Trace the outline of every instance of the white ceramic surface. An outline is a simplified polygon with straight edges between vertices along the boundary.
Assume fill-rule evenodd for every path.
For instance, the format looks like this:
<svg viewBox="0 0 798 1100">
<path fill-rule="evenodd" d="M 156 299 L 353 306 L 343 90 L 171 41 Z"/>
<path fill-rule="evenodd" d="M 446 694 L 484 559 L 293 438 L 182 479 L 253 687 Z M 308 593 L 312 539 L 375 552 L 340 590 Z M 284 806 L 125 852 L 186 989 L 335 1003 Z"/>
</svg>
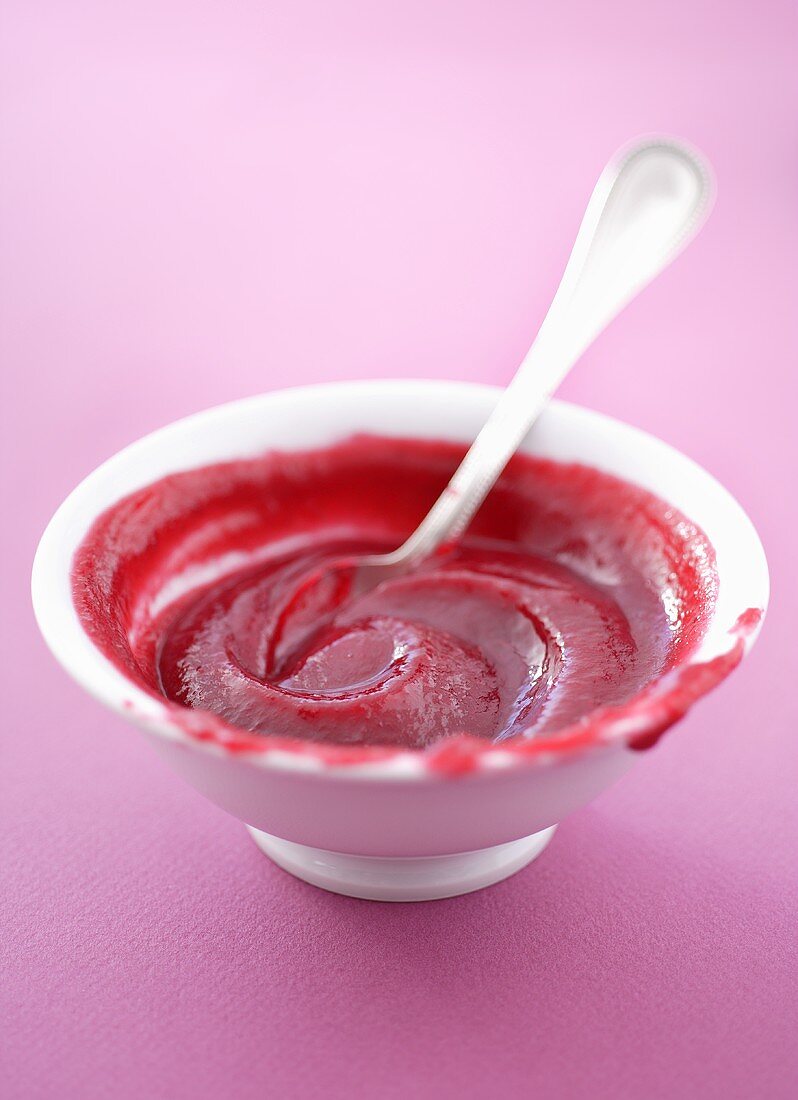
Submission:
<svg viewBox="0 0 798 1100">
<path fill-rule="evenodd" d="M 478 851 L 436 856 L 408 857 L 363 856 L 332 852 L 280 839 L 248 826 L 249 831 L 259 848 L 283 869 L 315 886 L 334 892 L 371 900 L 408 902 L 435 900 L 475 891 L 507 878 L 534 860 L 547 846 L 556 828 L 552 826 L 528 837 Z"/>
<path fill-rule="evenodd" d="M 387 435 L 472 440 L 501 392 L 493 387 L 444 382 L 385 381 L 309 387 L 269 394 L 222 406 L 172 424 L 125 449 L 90 475 L 61 506 L 42 537 L 33 569 L 33 604 L 43 635 L 60 663 L 88 692 L 144 730 L 173 767 L 200 791 L 260 833 L 259 844 L 288 869 L 329 889 L 403 901 L 469 891 L 503 876 L 494 873 L 507 853 L 482 850 L 520 841 L 512 853 L 520 858 L 524 842 L 588 802 L 629 768 L 637 755 L 620 739 L 575 752 L 520 759 L 498 746 L 481 755 L 477 769 L 459 776 L 442 775 L 426 766 L 423 753 L 408 752 L 365 764 L 325 762 L 309 752 L 283 750 L 231 755 L 219 745 L 194 740 L 161 703 L 130 682 L 95 647 L 82 628 L 71 601 L 70 570 L 73 554 L 95 518 L 116 500 L 166 474 L 217 461 L 254 455 L 270 448 L 300 449 L 332 443 L 361 430 Z M 689 663 L 699 663 L 729 651 L 739 615 L 751 608 L 766 609 L 769 578 L 763 550 L 751 523 L 732 497 L 703 469 L 653 437 L 601 415 L 553 401 L 522 444 L 523 452 L 589 464 L 638 484 L 672 503 L 702 527 L 716 548 L 720 592 L 706 636 Z M 297 850 L 296 845 L 330 854 L 404 860 L 469 853 L 459 864 L 459 882 L 452 863 L 439 863 L 442 881 L 392 885 L 384 876 L 368 894 L 369 865 L 329 859 L 324 882 L 313 868 L 314 854 Z M 504 873 L 509 875 L 536 853 L 531 843 L 520 863 L 509 858 Z M 757 633 L 754 629 L 743 641 L 748 648 Z"/>
</svg>

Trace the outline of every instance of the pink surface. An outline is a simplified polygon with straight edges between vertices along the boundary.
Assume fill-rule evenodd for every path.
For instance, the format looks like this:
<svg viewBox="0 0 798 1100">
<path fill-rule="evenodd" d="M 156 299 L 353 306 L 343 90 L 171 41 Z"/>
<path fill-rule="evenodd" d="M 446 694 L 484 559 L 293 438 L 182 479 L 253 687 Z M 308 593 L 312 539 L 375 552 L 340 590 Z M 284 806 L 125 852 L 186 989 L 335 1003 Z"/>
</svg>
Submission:
<svg viewBox="0 0 798 1100">
<path fill-rule="evenodd" d="M 0 792 L 2 879 L 0 1093 L 10 1098 L 338 1096 L 789 1097 L 798 1086 L 796 946 L 798 829 L 793 625 L 798 615 L 794 554 L 795 401 L 798 168 L 795 142 L 798 36 L 793 4 L 712 3 L 424 3 L 246 4 L 145 2 L 134 5 L 6 3 L 3 39 L 3 447 L 11 526 L 3 542 L 5 716 Z M 58 502 L 98 461 L 139 435 L 185 413 L 260 390 L 328 378 L 401 375 L 506 380 L 550 299 L 595 176 L 612 148 L 641 131 L 660 129 L 686 136 L 710 155 L 721 183 L 717 209 L 701 238 L 591 350 L 564 395 L 644 426 L 690 454 L 726 482 L 757 523 L 771 561 L 775 598 L 761 639 L 743 668 L 610 792 L 564 824 L 540 862 L 490 891 L 446 902 L 393 907 L 330 896 L 291 879 L 260 856 L 241 826 L 177 781 L 134 732 L 80 693 L 46 653 L 31 616 L 26 582 L 37 538 Z"/>
</svg>

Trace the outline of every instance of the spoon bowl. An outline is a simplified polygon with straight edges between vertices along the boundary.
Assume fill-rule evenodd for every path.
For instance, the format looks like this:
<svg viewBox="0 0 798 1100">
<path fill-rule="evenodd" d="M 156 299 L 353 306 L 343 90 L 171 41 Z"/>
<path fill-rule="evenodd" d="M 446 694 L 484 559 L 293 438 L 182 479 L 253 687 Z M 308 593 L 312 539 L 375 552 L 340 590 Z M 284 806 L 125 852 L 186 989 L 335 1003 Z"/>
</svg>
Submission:
<svg viewBox="0 0 798 1100">
<path fill-rule="evenodd" d="M 592 194 L 561 283 L 533 345 L 439 499 L 413 534 L 394 552 L 332 562 L 322 571 L 304 579 L 284 606 L 272 648 L 272 661 L 286 631 L 308 638 L 300 623 L 305 619 L 311 628 L 330 617 L 342 600 L 362 595 L 387 581 L 417 568 L 422 561 L 458 540 L 555 389 L 595 338 L 629 301 L 675 258 L 702 226 L 710 210 L 715 191 L 709 166 L 697 152 L 671 138 L 644 138 L 620 150 L 607 164 Z"/>
</svg>

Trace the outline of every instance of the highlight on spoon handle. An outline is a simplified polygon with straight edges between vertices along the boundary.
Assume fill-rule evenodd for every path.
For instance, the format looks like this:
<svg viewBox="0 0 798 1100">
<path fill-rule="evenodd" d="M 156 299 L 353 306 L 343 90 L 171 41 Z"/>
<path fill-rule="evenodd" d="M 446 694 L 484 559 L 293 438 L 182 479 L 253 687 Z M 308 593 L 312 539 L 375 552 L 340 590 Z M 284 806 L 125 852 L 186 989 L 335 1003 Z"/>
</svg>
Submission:
<svg viewBox="0 0 798 1100">
<path fill-rule="evenodd" d="M 534 343 L 441 497 L 409 540 L 393 556 L 398 560 L 417 561 L 434 552 L 440 545 L 458 539 L 560 382 L 594 339 L 641 289 L 669 264 L 699 230 L 708 216 L 714 195 L 713 175 L 703 157 L 680 142 L 657 136 L 643 139 L 621 149 L 604 168 L 590 199 L 561 283 Z"/>
</svg>

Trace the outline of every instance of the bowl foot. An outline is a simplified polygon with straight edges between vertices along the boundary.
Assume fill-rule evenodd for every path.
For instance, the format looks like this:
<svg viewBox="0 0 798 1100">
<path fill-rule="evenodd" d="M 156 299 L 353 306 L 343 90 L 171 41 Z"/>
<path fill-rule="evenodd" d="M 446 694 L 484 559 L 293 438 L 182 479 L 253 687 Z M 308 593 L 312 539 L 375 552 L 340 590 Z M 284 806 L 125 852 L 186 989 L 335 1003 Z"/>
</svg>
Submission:
<svg viewBox="0 0 798 1100">
<path fill-rule="evenodd" d="M 482 850 L 440 856 L 418 857 L 375 857 L 332 852 L 291 842 L 247 826 L 258 847 L 278 865 L 295 876 L 322 889 L 363 899 L 400 902 L 433 900 L 468 893 L 489 886 L 514 874 L 538 856 L 547 845 L 556 827 L 552 826 L 530 836 Z"/>
</svg>

